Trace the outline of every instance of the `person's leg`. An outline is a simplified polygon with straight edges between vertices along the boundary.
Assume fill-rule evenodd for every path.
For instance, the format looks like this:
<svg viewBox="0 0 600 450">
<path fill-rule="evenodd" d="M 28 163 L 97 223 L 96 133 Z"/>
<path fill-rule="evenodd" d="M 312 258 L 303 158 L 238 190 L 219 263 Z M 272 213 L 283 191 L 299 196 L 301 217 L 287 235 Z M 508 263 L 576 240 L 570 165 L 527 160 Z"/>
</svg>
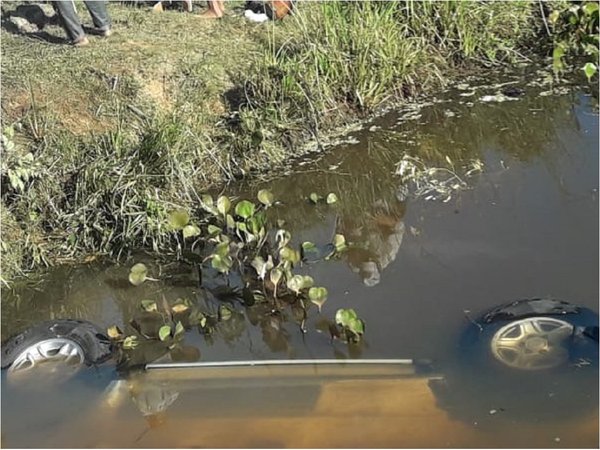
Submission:
<svg viewBox="0 0 600 450">
<path fill-rule="evenodd" d="M 207 18 L 214 19 L 222 17 L 224 13 L 224 0 L 208 0 L 208 10 L 198 16 L 202 18 Z"/>
<path fill-rule="evenodd" d="M 92 18 L 95 27 L 101 32 L 106 35 L 110 34 L 111 25 L 111 21 L 108 13 L 105 0 L 85 0 L 85 4 Z"/>
<path fill-rule="evenodd" d="M 73 43 L 77 45 L 87 41 L 85 34 L 76 11 L 73 0 L 54 0 L 52 3 L 59 17 L 61 25 Z"/>
</svg>

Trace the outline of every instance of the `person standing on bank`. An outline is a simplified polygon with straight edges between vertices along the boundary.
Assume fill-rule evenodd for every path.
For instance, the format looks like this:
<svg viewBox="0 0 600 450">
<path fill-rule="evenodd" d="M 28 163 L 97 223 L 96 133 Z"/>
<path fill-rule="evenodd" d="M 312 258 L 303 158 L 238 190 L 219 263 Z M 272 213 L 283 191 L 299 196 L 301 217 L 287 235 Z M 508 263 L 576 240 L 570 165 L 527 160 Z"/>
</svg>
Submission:
<svg viewBox="0 0 600 450">
<path fill-rule="evenodd" d="M 77 47 L 86 46 L 89 42 L 86 36 L 75 8 L 75 4 L 74 0 L 54 0 L 52 3 L 59 16 L 61 25 L 71 40 L 73 45 Z M 111 21 L 106 6 L 107 0 L 84 0 L 85 5 L 91 16 L 98 35 L 106 37 L 112 35 L 111 26 Z"/>
</svg>

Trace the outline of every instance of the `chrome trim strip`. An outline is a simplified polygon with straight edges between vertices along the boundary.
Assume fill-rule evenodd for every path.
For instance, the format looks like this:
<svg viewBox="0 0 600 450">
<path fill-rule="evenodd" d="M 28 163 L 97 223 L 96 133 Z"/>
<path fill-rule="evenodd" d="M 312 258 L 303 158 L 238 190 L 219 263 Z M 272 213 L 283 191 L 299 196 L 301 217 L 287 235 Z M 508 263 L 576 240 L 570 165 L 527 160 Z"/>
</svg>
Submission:
<svg viewBox="0 0 600 450">
<path fill-rule="evenodd" d="M 164 369 L 218 367 L 245 367 L 268 366 L 284 366 L 288 365 L 292 366 L 305 365 L 334 365 L 357 364 L 369 365 L 372 364 L 411 365 L 415 363 L 413 359 L 350 359 L 346 360 L 334 359 L 298 359 L 296 360 L 278 360 L 234 361 L 193 362 L 187 363 L 150 363 L 145 366 L 146 370 L 159 369 Z"/>
</svg>

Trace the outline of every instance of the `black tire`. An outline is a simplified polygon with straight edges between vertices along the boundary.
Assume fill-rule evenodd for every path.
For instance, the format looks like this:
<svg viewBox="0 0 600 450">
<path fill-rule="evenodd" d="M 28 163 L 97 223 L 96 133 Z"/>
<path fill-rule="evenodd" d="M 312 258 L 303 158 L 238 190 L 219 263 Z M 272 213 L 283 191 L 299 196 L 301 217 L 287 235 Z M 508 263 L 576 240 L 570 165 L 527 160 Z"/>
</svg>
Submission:
<svg viewBox="0 0 600 450">
<path fill-rule="evenodd" d="M 83 351 L 85 365 L 97 365 L 109 359 L 112 354 L 112 347 L 109 339 L 100 328 L 90 322 L 78 320 L 66 320 L 47 321 L 32 327 L 9 339 L 2 345 L 1 354 L 1 369 L 8 369 L 18 357 L 28 348 L 42 341 L 55 338 L 70 340 L 79 346 Z"/>
<path fill-rule="evenodd" d="M 598 387 L 598 315 L 590 309 L 551 299 L 528 299 L 509 303 L 489 311 L 468 325 L 461 336 L 453 364 L 444 368 L 444 379 L 430 380 L 430 387 L 436 397 L 438 405 L 448 412 L 450 416 L 470 424 L 495 426 L 500 421 L 517 421 L 562 420 L 592 413 L 597 409 Z M 491 346 L 492 340 L 504 327 L 529 318 L 548 318 L 573 325 L 573 333 L 562 342 L 567 356 L 563 362 L 552 367 L 522 370 L 503 363 L 493 353 Z"/>
<path fill-rule="evenodd" d="M 587 308 L 574 305 L 560 300 L 535 298 L 514 301 L 489 310 L 467 326 L 460 338 L 459 351 L 459 358 L 462 365 L 474 366 L 482 370 L 520 370 L 499 361 L 503 360 L 493 350 L 494 337 L 502 330 L 510 329 L 510 325 L 535 320 L 545 320 L 552 324 L 566 323 L 572 328 L 572 333 L 563 339 L 560 350 L 564 351 L 564 359 L 563 368 L 583 360 L 590 364 L 598 366 L 598 314 Z M 545 369 L 544 365 L 540 365 L 540 370 Z"/>
</svg>

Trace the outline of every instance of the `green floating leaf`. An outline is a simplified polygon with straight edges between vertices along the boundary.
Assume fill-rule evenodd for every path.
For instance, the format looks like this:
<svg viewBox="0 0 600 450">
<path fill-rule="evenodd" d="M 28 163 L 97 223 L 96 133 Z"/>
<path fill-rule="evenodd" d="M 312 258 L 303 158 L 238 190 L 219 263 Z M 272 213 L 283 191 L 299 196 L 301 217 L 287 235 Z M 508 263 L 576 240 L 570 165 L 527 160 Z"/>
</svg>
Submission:
<svg viewBox="0 0 600 450">
<path fill-rule="evenodd" d="M 338 325 L 344 326 L 348 326 L 350 322 L 358 318 L 358 317 L 354 309 L 342 309 L 344 308 L 336 310 L 335 320 Z"/>
<path fill-rule="evenodd" d="M 129 280 L 132 285 L 137 286 L 141 285 L 146 279 L 148 270 L 146 266 L 142 263 L 137 263 L 130 269 Z"/>
<path fill-rule="evenodd" d="M 301 259 L 300 252 L 291 248 L 286 246 L 286 247 L 281 248 L 279 252 L 280 259 L 284 261 L 288 261 L 293 264 L 297 264 L 300 260 Z"/>
<path fill-rule="evenodd" d="M 212 196 L 208 194 L 205 194 L 201 196 L 201 200 L 202 206 L 213 206 L 214 202 Z"/>
<path fill-rule="evenodd" d="M 217 208 L 220 214 L 224 216 L 226 216 L 229 211 L 231 208 L 231 203 L 230 199 L 226 196 L 222 196 L 218 198 L 217 203 Z"/>
<path fill-rule="evenodd" d="M 587 3 L 582 6 L 582 9 L 586 15 L 591 15 L 599 9 L 599 5 L 598 5 L 597 1 L 592 1 Z"/>
<path fill-rule="evenodd" d="M 328 293 L 327 289 L 323 287 L 311 287 L 308 292 L 308 296 L 310 300 L 313 304 L 317 305 L 319 312 L 321 312 L 322 306 L 327 299 Z"/>
<path fill-rule="evenodd" d="M 274 201 L 274 196 L 270 191 L 263 189 L 258 192 L 257 197 L 260 202 L 267 207 L 273 206 L 272 205 Z"/>
<path fill-rule="evenodd" d="M 303 287 L 303 277 L 299 275 L 294 275 L 294 276 L 287 280 L 287 285 L 288 289 L 289 289 L 298 295 Z"/>
<path fill-rule="evenodd" d="M 287 287 L 298 295 L 304 289 L 311 288 L 314 284 L 313 278 L 307 275 L 304 276 L 300 275 L 293 275 L 287 279 Z"/>
<path fill-rule="evenodd" d="M 190 308 L 189 306 L 183 303 L 179 303 L 174 305 L 171 307 L 172 312 L 177 313 L 183 313 L 189 310 Z"/>
<path fill-rule="evenodd" d="M 209 224 L 207 228 L 207 229 L 209 236 L 213 237 L 221 233 L 221 231 L 222 231 L 220 227 L 210 224 Z"/>
<path fill-rule="evenodd" d="M 561 71 L 564 67 L 564 65 L 562 61 L 562 57 L 564 56 L 565 52 L 563 45 L 557 44 L 553 50 L 553 67 L 555 72 L 557 72 Z"/>
<path fill-rule="evenodd" d="M 312 287 L 313 285 L 314 287 L 314 280 L 311 276 L 305 275 L 306 276 L 302 276 L 302 289 L 307 289 Z"/>
<path fill-rule="evenodd" d="M 227 256 L 223 256 L 216 254 L 218 255 L 214 255 L 211 261 L 211 264 L 213 268 L 222 273 L 228 273 L 233 263 L 232 257 Z"/>
<path fill-rule="evenodd" d="M 229 307 L 225 305 L 221 305 L 219 309 L 219 314 L 220 320 L 224 321 L 228 321 L 232 316 L 232 311 Z"/>
<path fill-rule="evenodd" d="M 201 231 L 200 228 L 195 225 L 186 225 L 183 229 L 183 237 L 186 238 L 192 237 L 200 235 Z"/>
<path fill-rule="evenodd" d="M 173 230 L 180 230 L 184 228 L 189 222 L 190 218 L 188 211 L 181 209 L 173 211 L 169 214 L 168 218 L 168 222 L 170 226 Z"/>
<path fill-rule="evenodd" d="M 164 341 L 170 337 L 171 333 L 171 327 L 168 325 L 164 325 L 160 327 L 158 335 L 159 335 L 159 339 L 162 341 Z"/>
<path fill-rule="evenodd" d="M 257 214 L 256 216 L 252 217 L 248 220 L 248 226 L 250 231 L 253 235 L 257 235 L 259 234 L 262 227 L 262 224 L 260 219 Z"/>
<path fill-rule="evenodd" d="M 141 303 L 141 307 L 146 311 L 150 312 L 154 312 L 158 311 L 158 308 L 156 302 L 152 300 L 142 300 Z"/>
<path fill-rule="evenodd" d="M 201 311 L 197 310 L 193 310 L 190 315 L 188 319 L 189 324 L 192 325 L 199 325 L 204 326 L 202 323 L 203 320 L 205 324 L 206 322 L 206 317 Z"/>
<path fill-rule="evenodd" d="M 360 319 L 359 319 L 356 313 L 353 309 L 339 309 L 336 313 L 335 319 L 336 323 L 353 334 L 358 337 L 363 336 L 365 327 L 364 322 Z"/>
<path fill-rule="evenodd" d="M 338 202 L 338 198 L 335 193 L 329 193 L 327 197 L 326 198 L 326 203 L 329 204 L 333 204 Z"/>
<path fill-rule="evenodd" d="M 226 220 L 226 225 L 229 230 L 231 230 L 235 229 L 236 223 L 232 215 L 228 214 L 227 213 Z"/>
<path fill-rule="evenodd" d="M 351 321 L 348 327 L 348 329 L 356 335 L 362 336 L 364 333 L 364 323 L 360 318 L 359 320 L 358 318 Z"/>
<path fill-rule="evenodd" d="M 322 197 L 317 194 L 318 193 L 313 192 L 309 195 L 309 199 L 312 203 L 317 204 L 321 199 L 322 201 Z"/>
<path fill-rule="evenodd" d="M 181 321 L 178 321 L 176 325 L 174 333 L 174 337 L 177 337 L 183 334 L 185 331 L 183 324 L 182 325 Z"/>
<path fill-rule="evenodd" d="M 278 219 L 276 222 L 278 228 L 283 228 L 283 227 L 285 224 L 286 223 L 285 220 L 281 219 Z"/>
<path fill-rule="evenodd" d="M 218 210 L 216 206 L 215 208 L 214 202 L 211 195 L 206 194 L 201 196 L 201 205 L 204 210 L 214 215 L 218 215 L 219 211 Z"/>
<path fill-rule="evenodd" d="M 221 257 L 225 257 L 229 256 L 230 247 L 228 241 L 226 241 L 218 244 L 215 248 L 215 254 Z"/>
<path fill-rule="evenodd" d="M 125 338 L 122 345 L 124 349 L 132 349 L 136 348 L 139 344 L 139 342 L 137 336 L 132 335 Z"/>
<path fill-rule="evenodd" d="M 335 253 L 336 249 L 335 244 L 329 243 L 323 246 L 319 247 L 311 242 L 306 242 L 302 244 L 302 260 L 309 263 L 318 261 L 323 259 L 327 259 Z"/>
<path fill-rule="evenodd" d="M 259 279 L 265 279 L 266 273 L 274 267 L 274 264 L 271 255 L 269 255 L 266 262 L 261 256 L 256 256 L 251 263 L 251 265 L 257 272 Z"/>
<path fill-rule="evenodd" d="M 289 241 L 291 240 L 291 236 L 290 232 L 287 231 L 282 229 L 279 229 L 276 233 L 276 241 L 278 245 L 279 250 L 280 249 L 286 246 Z"/>
<path fill-rule="evenodd" d="M 236 205 L 235 209 L 235 213 L 242 218 L 247 219 L 253 216 L 255 212 L 255 205 L 251 202 L 247 200 L 242 200 Z"/>
<path fill-rule="evenodd" d="M 346 241 L 344 235 L 340 234 L 336 234 L 334 237 L 333 241 L 333 245 L 334 245 L 337 252 L 341 252 L 345 250 L 347 248 Z"/>
<path fill-rule="evenodd" d="M 283 275 L 283 271 L 282 270 L 278 268 L 273 268 L 275 269 L 272 269 L 269 276 L 270 276 L 270 281 L 276 286 L 277 286 L 281 279 Z"/>
<path fill-rule="evenodd" d="M 587 77 L 588 81 L 592 80 L 591 79 L 597 71 L 597 66 L 591 62 L 587 62 L 582 69 Z"/>
<path fill-rule="evenodd" d="M 121 339 L 123 335 L 122 331 L 120 330 L 118 326 L 115 325 L 110 327 L 107 330 L 107 334 L 109 338 L 114 340 Z"/>
<path fill-rule="evenodd" d="M 307 252 L 316 251 L 318 250 L 317 246 L 313 243 L 309 241 L 306 241 L 301 244 L 303 251 Z"/>
</svg>

